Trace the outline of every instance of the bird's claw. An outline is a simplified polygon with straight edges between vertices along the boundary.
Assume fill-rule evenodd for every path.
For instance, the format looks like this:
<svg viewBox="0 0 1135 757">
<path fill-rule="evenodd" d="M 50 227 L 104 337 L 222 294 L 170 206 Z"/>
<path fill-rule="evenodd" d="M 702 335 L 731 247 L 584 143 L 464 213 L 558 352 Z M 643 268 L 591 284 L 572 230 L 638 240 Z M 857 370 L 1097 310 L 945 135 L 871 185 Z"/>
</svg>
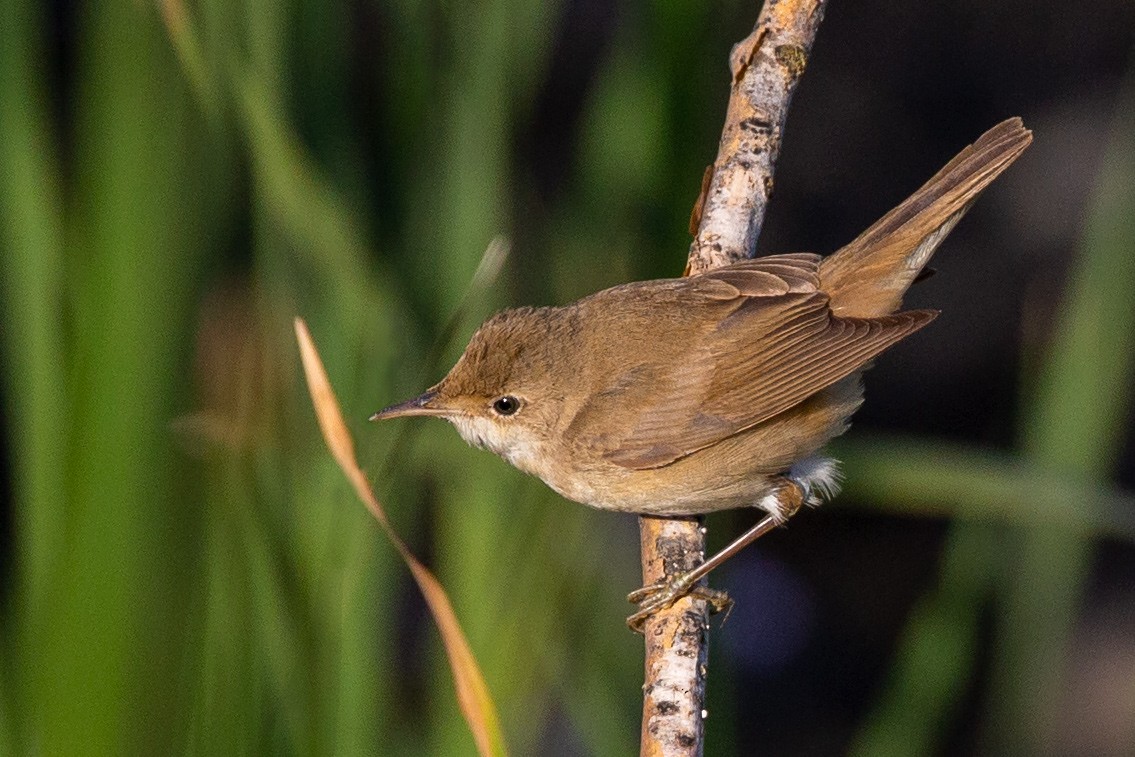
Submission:
<svg viewBox="0 0 1135 757">
<path fill-rule="evenodd" d="M 725 611 L 726 617 L 734 602 L 725 591 L 711 589 L 697 584 L 689 578 L 689 574 L 680 574 L 646 586 L 629 593 L 627 598 L 629 602 L 639 605 L 639 610 L 627 618 L 627 625 L 633 632 L 642 633 L 645 622 L 654 613 L 668 608 L 684 596 L 689 596 L 706 601 L 709 605 L 711 615 Z"/>
</svg>

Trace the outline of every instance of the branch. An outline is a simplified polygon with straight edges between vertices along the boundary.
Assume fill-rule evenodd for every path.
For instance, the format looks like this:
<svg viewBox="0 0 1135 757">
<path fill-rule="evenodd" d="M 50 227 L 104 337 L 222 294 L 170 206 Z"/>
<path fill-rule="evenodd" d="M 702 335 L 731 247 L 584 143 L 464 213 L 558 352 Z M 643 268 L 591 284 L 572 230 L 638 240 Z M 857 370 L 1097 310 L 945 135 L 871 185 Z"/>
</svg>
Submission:
<svg viewBox="0 0 1135 757">
<path fill-rule="evenodd" d="M 713 177 L 705 194 L 697 233 L 691 245 L 688 263 L 691 274 L 730 264 L 753 255 L 768 201 L 773 188 L 773 173 L 791 97 L 808 61 L 812 43 L 822 18 L 826 0 L 767 0 L 752 34 L 734 47 L 729 58 L 733 84 Z"/>
<path fill-rule="evenodd" d="M 773 183 L 772 176 L 791 97 L 805 68 L 827 0 L 766 0 L 752 34 L 734 47 L 729 60 L 732 74 L 731 93 L 718 154 L 711 175 L 695 208 L 691 224 L 697 230 L 689 252 L 687 273 L 699 273 L 753 256 Z M 708 613 L 705 600 L 686 597 L 647 619 L 644 628 L 646 651 L 641 753 L 645 757 L 702 755 L 705 686 L 707 669 Z M 700 518 L 662 518 L 640 517 L 640 532 L 644 586 L 691 568 L 704 561 L 705 535 Z"/>
</svg>

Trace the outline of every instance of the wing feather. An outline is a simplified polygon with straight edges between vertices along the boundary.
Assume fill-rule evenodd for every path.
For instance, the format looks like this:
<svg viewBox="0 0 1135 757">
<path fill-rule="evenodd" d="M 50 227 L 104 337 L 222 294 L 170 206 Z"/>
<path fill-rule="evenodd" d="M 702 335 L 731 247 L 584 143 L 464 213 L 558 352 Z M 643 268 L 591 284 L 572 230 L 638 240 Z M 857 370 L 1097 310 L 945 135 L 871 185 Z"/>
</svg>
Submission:
<svg viewBox="0 0 1135 757">
<path fill-rule="evenodd" d="M 580 415 L 608 416 L 613 411 L 627 419 L 624 432 L 591 439 L 605 459 L 631 469 L 661 467 L 784 412 L 855 371 L 891 345 L 930 322 L 936 311 L 911 311 L 875 318 L 838 318 L 832 314 L 828 297 L 818 290 L 818 255 L 796 254 L 756 259 L 689 278 L 689 309 L 705 308 L 706 320 L 694 329 L 680 364 L 654 371 L 650 381 L 629 380 L 625 375 L 616 379 L 617 391 L 599 392 Z M 721 298 L 726 285 L 738 293 L 728 301 Z M 629 408 L 642 409 L 628 416 Z"/>
</svg>

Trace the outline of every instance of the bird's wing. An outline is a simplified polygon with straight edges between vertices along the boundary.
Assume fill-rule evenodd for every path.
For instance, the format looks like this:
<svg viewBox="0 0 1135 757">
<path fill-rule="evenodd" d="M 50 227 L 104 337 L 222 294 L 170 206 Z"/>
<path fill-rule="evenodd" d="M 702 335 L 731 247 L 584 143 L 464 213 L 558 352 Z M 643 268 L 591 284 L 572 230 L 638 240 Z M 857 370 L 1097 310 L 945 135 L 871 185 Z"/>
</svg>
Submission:
<svg viewBox="0 0 1135 757">
<path fill-rule="evenodd" d="M 798 254 L 759 258 L 691 277 L 677 294 L 691 316 L 705 311 L 688 333 L 674 335 L 687 341 L 676 364 L 631 366 L 605 391 L 597 393 L 576 419 L 588 427 L 587 417 L 623 420 L 622 433 L 606 433 L 594 439 L 595 451 L 615 464 L 632 469 L 661 467 L 779 414 L 848 375 L 895 342 L 933 320 L 935 311 L 912 311 L 871 319 L 850 319 L 833 317 L 827 296 L 818 289 L 818 255 Z"/>
</svg>

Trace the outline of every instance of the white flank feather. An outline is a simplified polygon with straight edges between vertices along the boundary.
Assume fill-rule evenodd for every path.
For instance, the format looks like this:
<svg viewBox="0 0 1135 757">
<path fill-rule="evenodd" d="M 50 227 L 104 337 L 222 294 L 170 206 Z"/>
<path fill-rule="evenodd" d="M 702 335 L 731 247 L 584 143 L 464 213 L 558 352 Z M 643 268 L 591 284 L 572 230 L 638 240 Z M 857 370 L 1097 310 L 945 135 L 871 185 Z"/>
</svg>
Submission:
<svg viewBox="0 0 1135 757">
<path fill-rule="evenodd" d="M 789 471 L 788 476 L 802 487 L 805 493 L 805 502 L 810 506 L 817 506 L 832 499 L 839 493 L 843 477 L 838 460 L 817 456 L 803 459 L 794 464 Z"/>
</svg>

